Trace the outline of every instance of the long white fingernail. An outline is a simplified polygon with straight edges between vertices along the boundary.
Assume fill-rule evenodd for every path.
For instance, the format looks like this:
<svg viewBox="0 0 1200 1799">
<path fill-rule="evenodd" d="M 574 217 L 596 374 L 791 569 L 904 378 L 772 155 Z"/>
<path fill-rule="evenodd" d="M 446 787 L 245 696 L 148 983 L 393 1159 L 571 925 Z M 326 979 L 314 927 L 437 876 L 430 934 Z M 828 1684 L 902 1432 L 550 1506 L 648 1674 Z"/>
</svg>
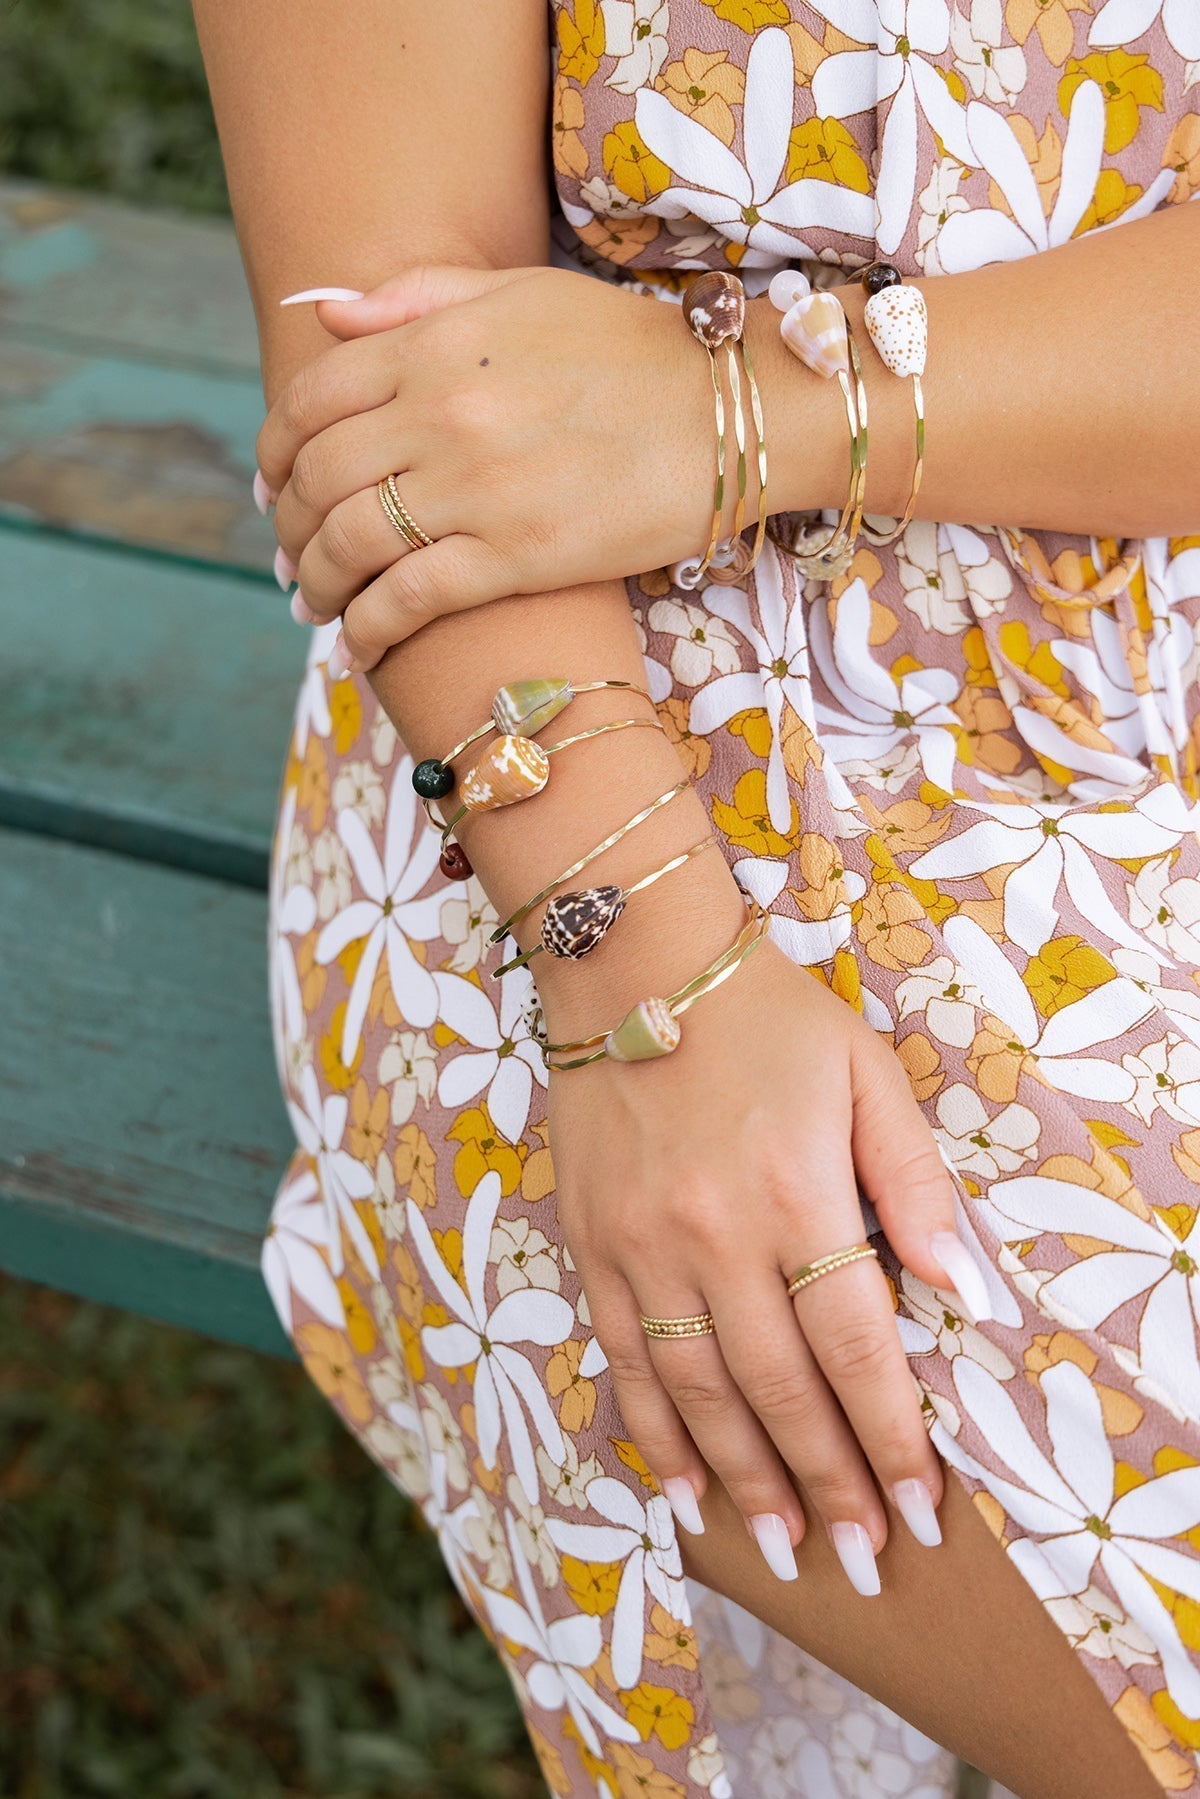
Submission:
<svg viewBox="0 0 1200 1799">
<path fill-rule="evenodd" d="M 320 287 L 301 291 L 286 297 L 279 302 L 283 306 L 326 300 L 346 302 L 362 299 L 365 295 L 360 291 L 337 287 Z"/>
<path fill-rule="evenodd" d="M 308 606 L 303 597 L 301 590 L 297 587 L 291 598 L 290 605 L 290 612 L 293 619 L 297 624 L 310 625 L 315 622 L 316 616 Z"/>
<path fill-rule="evenodd" d="M 840 1522 L 831 1526 L 831 1537 L 837 1554 L 850 1583 L 861 1596 L 877 1596 L 881 1590 L 881 1584 L 870 1539 L 864 1527 L 854 1522 Z"/>
<path fill-rule="evenodd" d="M 989 1301 L 983 1276 L 966 1247 L 954 1232 L 940 1231 L 932 1234 L 929 1240 L 930 1251 L 943 1268 L 951 1284 L 975 1322 L 991 1320 L 994 1315 Z"/>
<path fill-rule="evenodd" d="M 274 503 L 274 499 L 260 470 L 256 469 L 252 489 L 254 502 L 258 511 L 265 517 L 270 507 Z"/>
<path fill-rule="evenodd" d="M 298 571 L 296 566 L 281 547 L 276 550 L 273 565 L 273 570 L 276 581 L 282 590 L 287 593 L 296 580 Z"/>
<path fill-rule="evenodd" d="M 892 1496 L 895 1504 L 914 1538 L 923 1546 L 932 1547 L 942 1544 L 942 1536 L 931 1494 L 923 1481 L 913 1478 L 897 1482 L 892 1489 Z"/>
<path fill-rule="evenodd" d="M 339 635 L 330 652 L 327 663 L 328 674 L 332 680 L 336 681 L 346 678 L 351 671 L 352 660 L 343 636 Z"/>
<path fill-rule="evenodd" d="M 692 1535 L 704 1535 L 705 1528 L 693 1487 L 687 1479 L 680 1477 L 663 1480 L 662 1490 L 676 1519 L 682 1527 Z"/>
<path fill-rule="evenodd" d="M 798 1570 L 786 1523 L 782 1516 L 768 1513 L 751 1516 L 748 1521 L 756 1541 L 771 1571 L 783 1582 L 798 1579 Z"/>
</svg>

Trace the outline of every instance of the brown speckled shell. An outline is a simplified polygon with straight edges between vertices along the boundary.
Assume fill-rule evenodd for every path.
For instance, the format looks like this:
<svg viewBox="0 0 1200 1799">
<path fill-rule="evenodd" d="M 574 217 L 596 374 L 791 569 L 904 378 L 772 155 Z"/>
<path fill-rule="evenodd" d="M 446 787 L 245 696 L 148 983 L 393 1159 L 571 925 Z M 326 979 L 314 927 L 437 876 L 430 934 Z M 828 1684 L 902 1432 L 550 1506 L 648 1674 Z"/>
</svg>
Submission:
<svg viewBox="0 0 1200 1799">
<path fill-rule="evenodd" d="M 465 777 L 460 789 L 461 803 L 472 813 L 510 805 L 540 792 L 549 777 L 549 761 L 545 750 L 534 741 L 521 735 L 504 734 L 494 740 Z"/>
<path fill-rule="evenodd" d="M 745 313 L 745 293 L 738 278 L 722 271 L 708 270 L 689 282 L 681 305 L 689 327 L 695 337 L 709 349 L 715 349 L 728 340 L 740 337 L 743 329 Z"/>
<path fill-rule="evenodd" d="M 627 902 L 619 885 L 604 885 L 561 895 L 551 901 L 544 915 L 540 932 L 542 944 L 549 953 L 561 958 L 580 959 L 596 947 L 625 908 Z"/>
</svg>

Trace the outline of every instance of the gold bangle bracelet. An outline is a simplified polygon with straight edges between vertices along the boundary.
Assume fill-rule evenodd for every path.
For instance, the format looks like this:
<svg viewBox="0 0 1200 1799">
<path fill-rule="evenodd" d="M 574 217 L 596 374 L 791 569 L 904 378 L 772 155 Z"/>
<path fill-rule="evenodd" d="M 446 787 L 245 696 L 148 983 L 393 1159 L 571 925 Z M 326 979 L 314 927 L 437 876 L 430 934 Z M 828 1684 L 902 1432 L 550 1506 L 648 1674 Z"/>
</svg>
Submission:
<svg viewBox="0 0 1200 1799">
<path fill-rule="evenodd" d="M 815 579 L 829 579 L 844 568 L 861 525 L 865 497 L 868 450 L 868 409 L 860 359 L 851 323 L 843 308 L 848 362 L 855 383 L 852 391 L 850 373 L 844 368 L 837 368 L 837 378 L 842 394 L 849 432 L 850 480 L 846 501 L 838 522 L 822 543 L 802 551 L 785 541 L 768 526 L 768 533 L 777 547 L 803 567 Z"/>
<path fill-rule="evenodd" d="M 554 880 L 514 912 L 489 935 L 488 944 L 494 945 L 502 941 L 515 925 L 540 903 L 551 896 L 559 885 L 581 872 L 600 856 L 691 785 L 689 776 L 656 798 Z"/>
<path fill-rule="evenodd" d="M 902 515 L 895 527 L 888 533 L 880 535 L 868 529 L 863 532 L 870 543 L 877 548 L 891 543 L 900 537 L 912 520 L 922 480 L 925 444 L 925 421 L 922 376 L 915 374 L 911 377 L 915 417 L 915 460 L 908 502 Z"/>
<path fill-rule="evenodd" d="M 560 958 L 579 960 L 597 946 L 624 910 L 630 897 L 647 889 L 664 876 L 683 866 L 717 842 L 715 835 L 710 835 L 672 858 L 625 889 L 614 884 L 562 895 L 552 900 L 543 917 L 539 942 L 495 969 L 491 978 L 496 979 L 528 963 L 539 953 L 549 952 Z M 553 885 L 563 885 L 561 876 Z"/>
<path fill-rule="evenodd" d="M 915 461 L 907 505 L 894 528 L 884 535 L 867 532 L 868 541 L 877 546 L 887 545 L 899 537 L 911 521 L 922 481 L 925 446 L 925 418 L 922 380 L 927 356 L 928 322 L 926 302 L 920 288 L 905 282 L 899 270 L 889 262 L 875 261 L 860 271 L 859 280 L 868 297 L 862 319 L 881 361 L 898 378 L 912 377 L 915 424 Z"/>
</svg>

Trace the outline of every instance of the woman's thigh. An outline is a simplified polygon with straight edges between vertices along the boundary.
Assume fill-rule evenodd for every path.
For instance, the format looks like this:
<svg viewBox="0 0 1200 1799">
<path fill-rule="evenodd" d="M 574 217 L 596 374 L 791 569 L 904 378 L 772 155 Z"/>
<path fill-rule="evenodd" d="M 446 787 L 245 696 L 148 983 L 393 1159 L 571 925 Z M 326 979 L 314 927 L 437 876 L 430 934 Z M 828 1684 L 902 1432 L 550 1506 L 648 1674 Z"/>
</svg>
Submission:
<svg viewBox="0 0 1200 1799">
<path fill-rule="evenodd" d="M 681 1540 L 686 1572 L 743 1607 L 1024 1799 L 1161 1799 L 1161 1791 L 1099 1690 L 1020 1574 L 1012 1567 L 961 1484 L 950 1476 L 939 1515 L 945 1541 L 935 1550 L 921 1548 L 897 1523 L 879 1560 L 883 1593 L 869 1600 L 855 1596 L 822 1529 L 812 1526 L 798 1552 L 800 1580 L 785 1585 L 770 1575 L 729 1497 L 714 1481 L 703 1508 L 707 1532 Z"/>
</svg>

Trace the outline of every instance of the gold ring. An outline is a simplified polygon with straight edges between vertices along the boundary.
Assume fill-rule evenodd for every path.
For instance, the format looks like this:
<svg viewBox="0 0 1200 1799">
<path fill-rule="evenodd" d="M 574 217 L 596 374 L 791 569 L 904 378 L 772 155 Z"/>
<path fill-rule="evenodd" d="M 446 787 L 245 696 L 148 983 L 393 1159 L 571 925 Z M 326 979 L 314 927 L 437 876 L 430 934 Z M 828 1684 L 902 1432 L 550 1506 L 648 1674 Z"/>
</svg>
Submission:
<svg viewBox="0 0 1200 1799">
<path fill-rule="evenodd" d="M 716 1326 L 711 1313 L 705 1312 L 691 1316 L 673 1319 L 640 1317 L 641 1328 L 647 1337 L 662 1339 L 697 1337 L 714 1334 Z"/>
<path fill-rule="evenodd" d="M 789 1297 L 793 1296 L 803 1288 L 825 1275 L 859 1260 L 878 1257 L 877 1249 L 868 1244 L 864 1243 L 833 1252 L 800 1267 L 788 1282 L 787 1291 Z"/>
<path fill-rule="evenodd" d="M 435 541 L 418 525 L 406 508 L 397 489 L 394 475 L 388 475 L 376 485 L 382 507 L 393 526 L 413 548 L 427 547 Z"/>
</svg>

